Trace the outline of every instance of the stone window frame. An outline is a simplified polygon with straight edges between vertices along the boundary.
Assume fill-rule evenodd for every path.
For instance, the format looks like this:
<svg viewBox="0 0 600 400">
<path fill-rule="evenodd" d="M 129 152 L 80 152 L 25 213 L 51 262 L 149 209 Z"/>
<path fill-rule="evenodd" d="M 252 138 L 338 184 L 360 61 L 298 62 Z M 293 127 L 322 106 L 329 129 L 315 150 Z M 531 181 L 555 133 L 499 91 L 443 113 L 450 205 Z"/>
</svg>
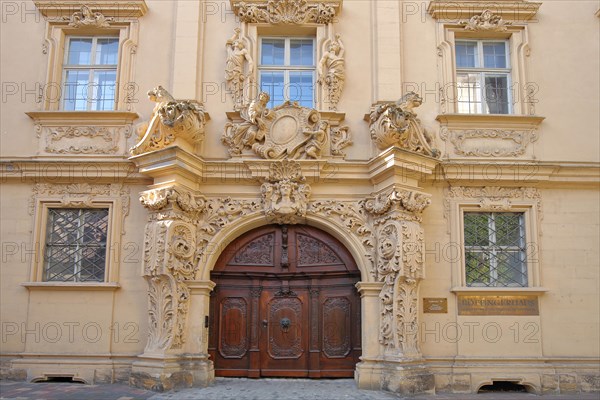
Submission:
<svg viewBox="0 0 600 400">
<path fill-rule="evenodd" d="M 117 72 L 117 82 L 115 90 L 115 108 L 111 111 L 102 111 L 106 113 L 115 112 L 132 111 L 134 102 L 138 90 L 133 79 L 133 75 L 139 35 L 139 17 L 143 16 L 148 10 L 144 0 L 132 0 L 123 5 L 116 2 L 102 1 L 89 3 L 89 8 L 92 12 L 100 15 L 105 19 L 104 23 L 78 24 L 74 16 L 82 13 L 82 7 L 87 7 L 86 3 L 79 1 L 74 2 L 62 0 L 55 1 L 41 0 L 35 0 L 35 5 L 46 21 L 43 51 L 48 57 L 48 63 L 46 75 L 46 86 L 42 100 L 42 111 L 61 111 L 62 95 L 63 77 L 63 67 L 66 41 L 69 36 L 114 36 L 119 38 L 119 50 Z M 80 111 L 85 113 L 90 111 Z"/>
<path fill-rule="evenodd" d="M 429 5 L 428 12 L 436 21 L 436 44 L 439 58 L 438 63 L 439 78 L 441 95 L 440 114 L 458 114 L 456 79 L 457 74 L 456 69 L 455 44 L 456 39 L 489 40 L 507 40 L 510 57 L 511 72 L 510 77 L 514 93 L 512 97 L 513 103 L 509 116 L 535 115 L 535 95 L 538 87 L 530 80 L 530 69 L 528 65 L 528 58 L 530 54 L 528 24 L 534 21 L 534 17 L 541 3 L 518 0 L 512 2 L 487 4 L 483 2 L 454 1 L 434 0 Z M 468 30 L 468 26 L 471 18 L 481 15 L 487 11 L 491 11 L 494 15 L 502 18 L 502 23 L 495 29 Z M 505 114 L 494 114 L 499 120 Z M 486 114 L 459 114 L 464 116 Z"/>
<path fill-rule="evenodd" d="M 451 189 L 446 195 L 445 202 L 445 216 L 447 220 L 451 247 L 443 253 L 450 263 L 452 268 L 452 286 L 451 291 L 456 293 L 465 292 L 524 292 L 541 293 L 547 290 L 541 286 L 541 253 L 539 245 L 541 232 L 540 225 L 543 216 L 541 206 L 541 197 L 539 191 L 529 188 L 493 188 L 489 187 L 477 188 L 458 187 L 456 192 Z M 493 287 L 477 286 L 467 286 L 466 277 L 464 234 L 464 212 L 492 212 L 523 213 L 526 243 L 527 268 L 528 286 L 497 286 Z"/>
<path fill-rule="evenodd" d="M 129 212 L 129 190 L 114 184 L 100 185 L 76 184 L 69 185 L 59 184 L 35 184 L 34 193 L 30 200 L 29 211 L 33 218 L 33 247 L 35 256 L 32 257 L 29 281 L 21 284 L 29 289 L 42 288 L 70 288 L 87 287 L 91 289 L 114 289 L 119 287 L 120 259 L 121 240 L 124 233 L 124 221 Z M 49 208 L 68 209 L 78 209 L 87 208 L 108 209 L 107 248 L 104 282 L 47 282 L 43 280 L 44 272 L 44 253 L 48 220 L 48 212 Z"/>
<path fill-rule="evenodd" d="M 318 76 L 316 68 L 326 51 L 326 47 L 330 41 L 335 39 L 334 23 L 342 8 L 342 0 L 306 0 L 306 6 L 313 7 L 324 5 L 332 8 L 335 12 L 335 18 L 326 23 L 308 22 L 290 22 L 272 23 L 265 21 L 250 22 L 239 19 L 240 36 L 249 44 L 249 53 L 256 67 L 251 78 L 253 83 L 244 94 L 245 98 L 251 100 L 257 98 L 259 90 L 258 84 L 259 80 L 258 63 L 260 52 L 260 38 L 272 36 L 295 37 L 313 37 L 315 45 L 315 80 L 314 109 L 327 112 L 327 95 L 325 86 L 317 83 Z M 242 6 L 264 8 L 267 2 L 263 0 L 242 1 L 238 0 L 230 0 L 231 8 L 238 16 Z M 286 14 L 292 21 L 295 17 L 299 17 L 306 11 L 300 8 Z M 291 1 L 285 0 L 283 6 Z"/>
</svg>

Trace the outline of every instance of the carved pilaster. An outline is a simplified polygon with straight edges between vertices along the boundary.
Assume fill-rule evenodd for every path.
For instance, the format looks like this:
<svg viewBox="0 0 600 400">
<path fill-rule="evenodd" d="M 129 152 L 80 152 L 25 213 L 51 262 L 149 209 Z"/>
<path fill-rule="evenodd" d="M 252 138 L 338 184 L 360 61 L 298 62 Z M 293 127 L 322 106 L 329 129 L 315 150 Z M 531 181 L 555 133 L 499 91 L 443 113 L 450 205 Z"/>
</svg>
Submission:
<svg viewBox="0 0 600 400">
<path fill-rule="evenodd" d="M 171 350 L 180 350 L 185 342 L 185 326 L 189 304 L 190 292 L 185 282 L 194 279 L 197 271 L 196 248 L 196 236 L 198 216 L 202 212 L 205 202 L 201 197 L 179 188 L 170 187 L 143 192 L 140 198 L 141 202 L 150 212 L 145 234 L 144 253 L 144 274 L 149 286 L 149 337 L 145 353 L 161 353 Z"/>
<path fill-rule="evenodd" d="M 418 289 L 420 281 L 424 276 L 424 234 L 421 225 L 421 212 L 431 203 L 428 195 L 414 191 L 392 188 L 392 189 L 366 201 L 364 206 L 374 219 L 377 244 L 376 279 L 383 283 L 380 295 L 380 325 L 379 342 L 383 345 L 386 357 L 409 359 L 417 359 L 421 358 L 418 340 Z"/>
</svg>

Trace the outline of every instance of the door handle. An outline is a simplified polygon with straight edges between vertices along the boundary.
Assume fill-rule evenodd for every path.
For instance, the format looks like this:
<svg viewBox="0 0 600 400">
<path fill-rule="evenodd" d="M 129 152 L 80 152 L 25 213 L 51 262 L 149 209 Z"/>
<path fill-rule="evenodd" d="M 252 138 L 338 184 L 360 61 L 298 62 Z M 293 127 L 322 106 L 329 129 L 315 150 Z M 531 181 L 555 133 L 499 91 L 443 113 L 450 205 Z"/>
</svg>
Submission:
<svg viewBox="0 0 600 400">
<path fill-rule="evenodd" d="M 268 322 L 265 318 L 263 321 L 262 319 L 262 325 L 265 329 L 268 325 Z"/>
</svg>

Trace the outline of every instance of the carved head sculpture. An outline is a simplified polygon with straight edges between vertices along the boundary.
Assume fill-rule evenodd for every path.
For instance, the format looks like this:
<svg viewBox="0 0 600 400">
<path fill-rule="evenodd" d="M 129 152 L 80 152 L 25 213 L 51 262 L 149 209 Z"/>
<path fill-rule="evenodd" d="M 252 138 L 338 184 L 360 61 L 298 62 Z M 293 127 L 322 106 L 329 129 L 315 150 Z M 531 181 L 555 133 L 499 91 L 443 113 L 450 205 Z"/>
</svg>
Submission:
<svg viewBox="0 0 600 400">
<path fill-rule="evenodd" d="M 260 92 L 258 96 L 258 102 L 263 105 L 266 106 L 268 103 L 270 99 L 270 97 L 268 93 L 266 92 Z"/>
</svg>

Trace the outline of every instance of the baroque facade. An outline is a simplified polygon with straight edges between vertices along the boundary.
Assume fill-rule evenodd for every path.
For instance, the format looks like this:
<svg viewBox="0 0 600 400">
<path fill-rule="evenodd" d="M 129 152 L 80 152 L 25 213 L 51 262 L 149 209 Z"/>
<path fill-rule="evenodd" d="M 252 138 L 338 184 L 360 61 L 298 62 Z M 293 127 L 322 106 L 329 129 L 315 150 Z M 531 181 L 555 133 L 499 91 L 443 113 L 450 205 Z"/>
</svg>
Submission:
<svg viewBox="0 0 600 400">
<path fill-rule="evenodd" d="M 155 390 L 209 385 L 216 376 L 354 377 L 360 388 L 404 393 L 470 393 L 499 382 L 512 382 L 538 394 L 600 391 L 599 208 L 599 152 L 598 5 L 593 2 L 478 1 L 282 0 L 226 1 L 88 0 L 37 0 L 3 5 L 2 226 L 2 378 L 37 381 L 66 376 L 85 383 L 122 382 Z M 557 21 L 567 18 L 574 29 L 562 28 Z"/>
</svg>

